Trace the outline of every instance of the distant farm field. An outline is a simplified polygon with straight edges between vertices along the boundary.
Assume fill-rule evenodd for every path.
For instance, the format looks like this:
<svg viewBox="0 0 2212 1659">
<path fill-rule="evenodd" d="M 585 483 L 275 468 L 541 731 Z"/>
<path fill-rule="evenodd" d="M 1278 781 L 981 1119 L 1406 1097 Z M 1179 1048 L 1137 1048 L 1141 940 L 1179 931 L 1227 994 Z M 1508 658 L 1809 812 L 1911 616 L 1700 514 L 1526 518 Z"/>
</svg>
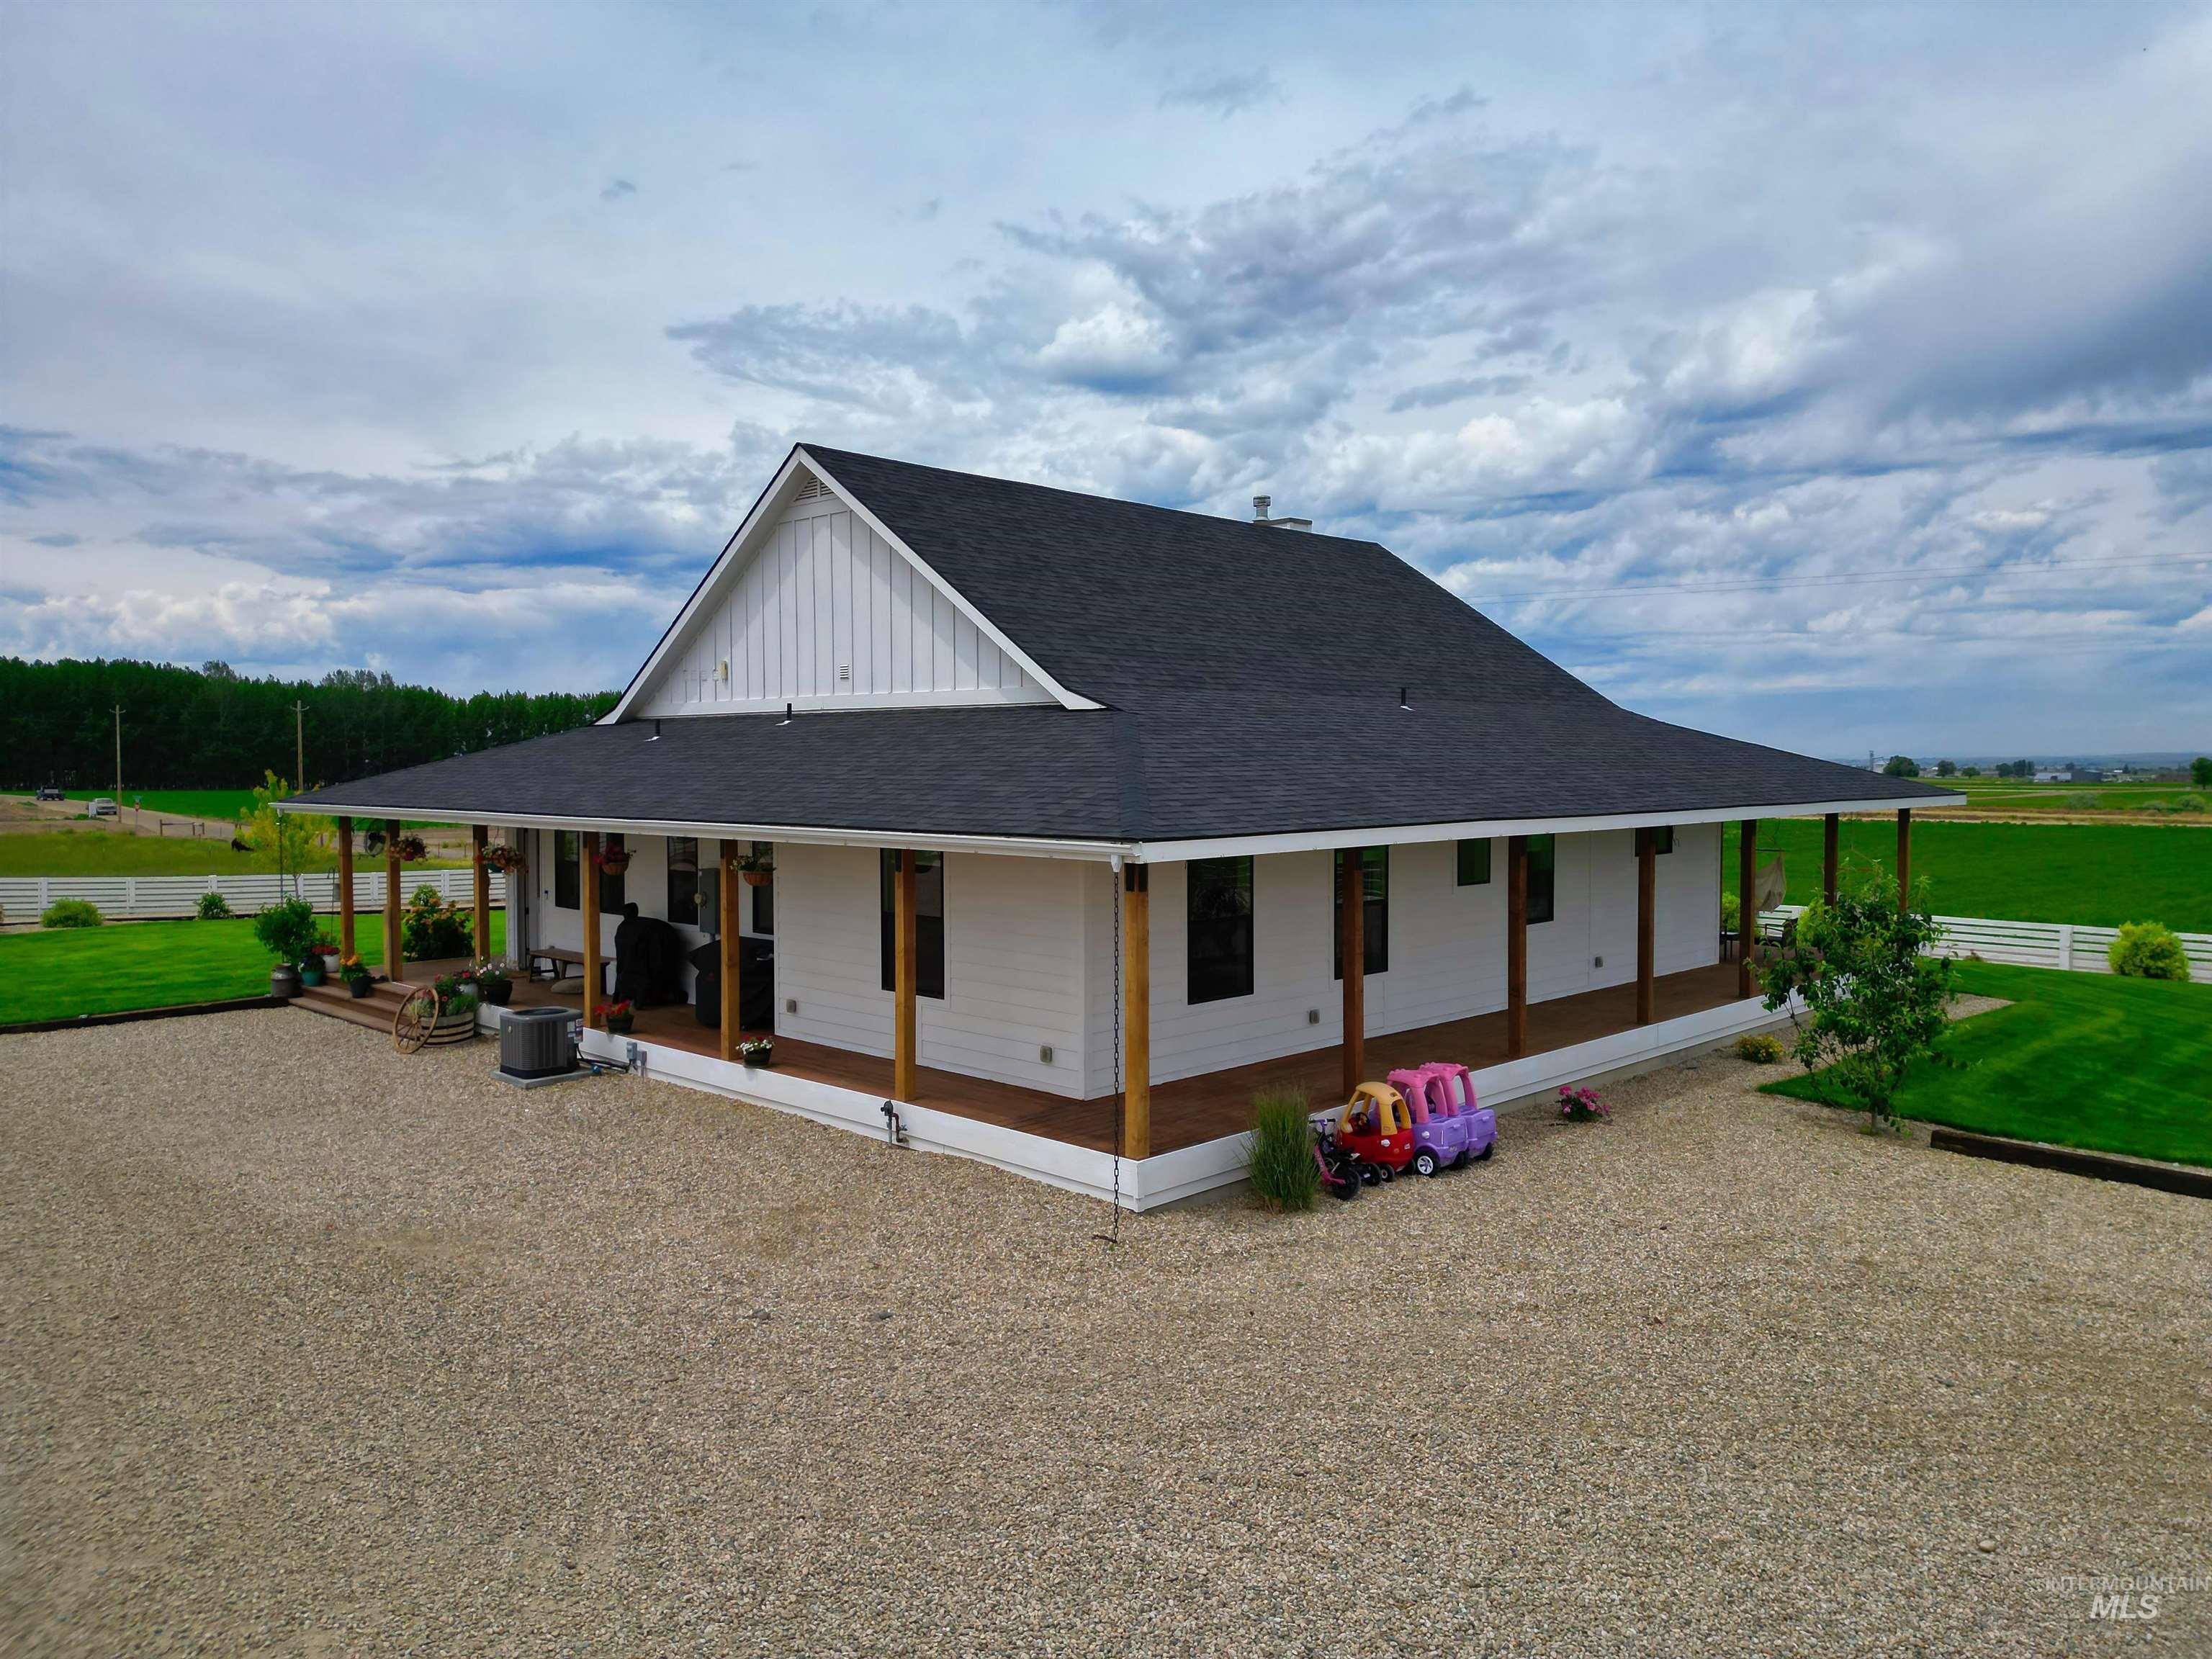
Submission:
<svg viewBox="0 0 2212 1659">
<path fill-rule="evenodd" d="M 254 854 L 234 851 L 227 840 L 211 835 L 204 837 L 135 836 L 89 826 L 0 836 L 0 876 L 76 876 L 240 875 L 274 872 L 274 866 Z M 308 871 L 332 871 L 337 866 L 335 850 L 318 849 L 301 859 L 297 867 Z M 416 868 L 452 867 L 458 860 L 428 859 L 410 866 Z M 375 868 L 377 861 L 361 853 L 361 868 Z"/>
<path fill-rule="evenodd" d="M 1979 823 L 1936 821 L 1913 824 L 1912 874 L 1929 882 L 1931 907 L 1938 915 L 2113 926 L 2130 921 L 2156 920 L 2180 931 L 2212 933 L 2212 829 L 2160 825 Z M 1763 860 L 1778 848 L 1785 858 L 1790 902 L 1805 903 L 1818 896 L 1822 871 L 1822 823 L 1816 818 L 1765 820 L 1759 830 Z M 1893 869 L 1896 842 L 1893 820 L 1845 820 L 1840 827 L 1844 863 Z M 1734 872 L 1738 834 L 1733 823 L 1724 831 L 1724 869 Z"/>
<path fill-rule="evenodd" d="M 119 799 L 119 805 L 126 810 L 140 802 L 145 813 L 203 817 L 231 822 L 251 811 L 252 796 L 250 789 L 127 791 Z M 65 798 L 73 802 L 115 798 L 106 791 L 67 790 Z"/>
</svg>

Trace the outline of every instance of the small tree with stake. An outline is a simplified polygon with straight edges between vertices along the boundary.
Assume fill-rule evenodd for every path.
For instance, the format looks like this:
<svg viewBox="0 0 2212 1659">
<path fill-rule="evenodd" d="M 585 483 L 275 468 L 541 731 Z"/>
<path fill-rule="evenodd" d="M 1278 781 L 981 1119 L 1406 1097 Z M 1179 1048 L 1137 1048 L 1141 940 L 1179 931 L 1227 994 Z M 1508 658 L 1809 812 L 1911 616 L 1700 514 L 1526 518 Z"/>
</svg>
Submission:
<svg viewBox="0 0 2212 1659">
<path fill-rule="evenodd" d="M 1953 966 L 1948 958 L 1926 954 L 1940 932 L 1919 889 L 1903 904 L 1887 878 L 1876 869 L 1846 883 L 1834 901 L 1814 903 L 1799 916 L 1793 942 L 1764 969 L 1765 1006 L 1770 1012 L 1789 1008 L 1797 1034 L 1793 1050 L 1826 1104 L 1869 1114 L 1869 1133 L 1896 1128 L 1894 1102 L 1915 1063 L 1948 1064 L 1934 1047 L 1944 1030 L 1952 996 Z"/>
</svg>

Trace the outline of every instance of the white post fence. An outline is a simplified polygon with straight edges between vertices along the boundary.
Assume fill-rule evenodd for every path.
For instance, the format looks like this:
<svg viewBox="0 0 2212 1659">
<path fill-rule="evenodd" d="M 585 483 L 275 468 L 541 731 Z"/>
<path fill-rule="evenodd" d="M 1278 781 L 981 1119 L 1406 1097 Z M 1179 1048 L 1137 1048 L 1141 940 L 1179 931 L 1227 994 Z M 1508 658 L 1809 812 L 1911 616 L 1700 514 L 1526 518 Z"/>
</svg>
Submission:
<svg viewBox="0 0 2212 1659">
<path fill-rule="evenodd" d="M 11 923 L 34 921 L 54 901 L 67 898 L 89 899 L 109 921 L 191 917 L 204 894 L 219 894 L 239 915 L 250 915 L 289 896 L 294 888 L 319 911 L 335 913 L 338 907 L 338 878 L 333 871 L 281 877 L 272 874 L 124 878 L 0 877 L 0 913 Z M 473 902 L 472 870 L 462 868 L 402 872 L 401 891 L 408 896 L 424 885 L 435 889 L 443 901 L 466 905 Z M 381 910 L 385 896 L 384 872 L 381 868 L 356 871 L 353 896 L 357 912 Z M 506 876 L 496 871 L 489 872 L 490 902 L 495 906 L 506 902 Z"/>
<path fill-rule="evenodd" d="M 1935 918 L 1942 933 L 1937 951 L 1954 958 L 1974 956 L 1988 961 L 2069 971 L 2110 974 L 2108 949 L 2119 931 L 2113 927 L 1943 916 Z M 2191 981 L 2212 984 L 2212 934 L 2178 933 L 2190 967 Z M 1761 931 L 1770 935 L 1778 933 L 1783 922 L 1801 914 L 1803 906 L 1784 906 L 1761 913 Z"/>
</svg>

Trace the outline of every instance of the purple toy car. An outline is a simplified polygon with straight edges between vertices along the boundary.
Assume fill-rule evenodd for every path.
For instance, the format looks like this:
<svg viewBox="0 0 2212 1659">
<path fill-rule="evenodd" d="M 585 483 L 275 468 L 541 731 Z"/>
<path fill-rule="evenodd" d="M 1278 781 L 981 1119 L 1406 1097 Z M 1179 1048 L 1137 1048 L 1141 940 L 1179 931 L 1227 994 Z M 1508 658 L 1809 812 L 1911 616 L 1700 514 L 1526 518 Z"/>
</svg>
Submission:
<svg viewBox="0 0 2212 1659">
<path fill-rule="evenodd" d="M 1498 1138 L 1495 1112 L 1479 1105 L 1471 1073 L 1465 1066 L 1452 1062 L 1433 1062 L 1421 1069 L 1431 1077 L 1435 1090 L 1426 1097 L 1434 1102 L 1440 1097 L 1443 1108 L 1467 1127 L 1466 1157 L 1479 1162 L 1491 1158 Z"/>
<path fill-rule="evenodd" d="M 1432 1066 L 1389 1072 L 1388 1080 L 1405 1098 L 1413 1118 L 1415 1150 L 1411 1168 L 1425 1176 L 1435 1176 L 1441 1170 L 1463 1163 L 1468 1155 L 1469 1121 L 1451 1114 L 1444 1101 L 1442 1079 L 1434 1075 Z"/>
</svg>

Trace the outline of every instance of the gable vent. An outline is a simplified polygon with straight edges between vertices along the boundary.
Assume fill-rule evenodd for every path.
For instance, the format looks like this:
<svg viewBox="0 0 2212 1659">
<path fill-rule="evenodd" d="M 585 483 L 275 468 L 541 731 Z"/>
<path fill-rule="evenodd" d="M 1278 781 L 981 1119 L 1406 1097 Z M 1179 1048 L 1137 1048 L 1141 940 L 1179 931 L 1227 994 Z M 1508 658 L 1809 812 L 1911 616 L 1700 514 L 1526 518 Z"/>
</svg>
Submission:
<svg viewBox="0 0 2212 1659">
<path fill-rule="evenodd" d="M 798 490 L 795 499 L 801 501 L 828 497 L 831 495 L 830 489 L 818 479 L 810 476 Z"/>
</svg>

